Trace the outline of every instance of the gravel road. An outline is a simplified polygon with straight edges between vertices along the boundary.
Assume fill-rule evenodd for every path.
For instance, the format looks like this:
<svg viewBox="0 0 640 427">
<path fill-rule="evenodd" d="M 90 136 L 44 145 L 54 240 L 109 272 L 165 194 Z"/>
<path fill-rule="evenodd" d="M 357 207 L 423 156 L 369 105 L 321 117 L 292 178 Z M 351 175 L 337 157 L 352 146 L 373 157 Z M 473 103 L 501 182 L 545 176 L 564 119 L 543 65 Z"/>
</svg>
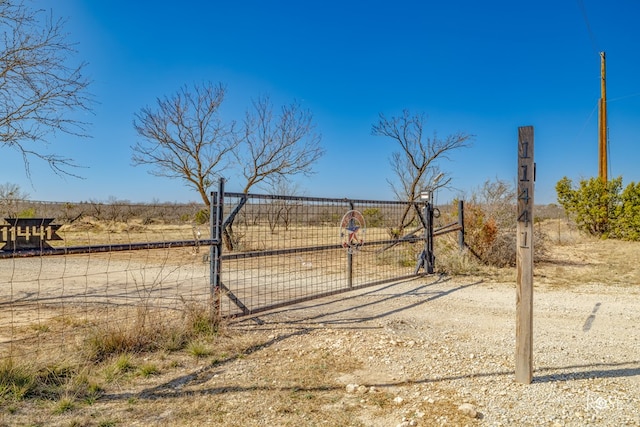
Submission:
<svg viewBox="0 0 640 427">
<path fill-rule="evenodd" d="M 274 355 L 301 354 L 314 348 L 324 348 L 348 358 L 356 358 L 363 362 L 360 369 L 342 375 L 337 381 L 344 386 L 345 399 L 340 405 L 353 401 L 360 422 L 373 426 L 479 425 L 494 426 L 640 426 L 640 293 L 638 287 L 589 284 L 560 289 L 545 285 L 536 287 L 534 293 L 534 380 L 526 386 L 515 381 L 515 285 L 511 283 L 490 283 L 474 277 L 426 277 L 397 284 L 380 286 L 306 303 L 235 322 L 232 326 L 260 333 L 270 333 L 274 344 L 264 351 Z M 367 405 L 373 393 L 393 393 L 395 405 L 383 414 Z"/>
</svg>

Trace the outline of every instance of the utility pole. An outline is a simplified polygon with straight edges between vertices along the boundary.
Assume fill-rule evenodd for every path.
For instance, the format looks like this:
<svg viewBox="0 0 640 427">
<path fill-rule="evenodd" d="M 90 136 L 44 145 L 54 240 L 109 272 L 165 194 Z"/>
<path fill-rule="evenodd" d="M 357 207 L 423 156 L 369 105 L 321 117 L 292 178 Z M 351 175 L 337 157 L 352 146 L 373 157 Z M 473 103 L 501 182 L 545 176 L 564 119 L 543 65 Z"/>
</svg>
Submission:
<svg viewBox="0 0 640 427">
<path fill-rule="evenodd" d="M 607 113 L 606 90 L 606 60 L 605 51 L 600 52 L 601 62 L 601 97 L 599 103 L 599 119 L 598 123 L 599 127 L 598 131 L 599 140 L 598 173 L 599 177 L 604 183 L 608 182 L 607 143 Z"/>
</svg>

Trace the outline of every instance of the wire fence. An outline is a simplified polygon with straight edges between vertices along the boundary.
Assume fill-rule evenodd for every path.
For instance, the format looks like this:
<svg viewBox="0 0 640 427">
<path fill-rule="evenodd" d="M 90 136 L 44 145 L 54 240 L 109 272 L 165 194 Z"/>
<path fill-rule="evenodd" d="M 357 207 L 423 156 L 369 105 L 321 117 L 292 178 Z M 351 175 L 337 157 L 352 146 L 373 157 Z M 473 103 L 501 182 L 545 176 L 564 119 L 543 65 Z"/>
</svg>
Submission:
<svg viewBox="0 0 640 427">
<path fill-rule="evenodd" d="M 222 317 L 242 316 L 306 300 L 385 282 L 416 276 L 416 264 L 425 242 L 421 203 L 242 194 L 225 192 L 221 183 L 219 191 L 214 193 L 210 211 L 205 205 L 106 203 L 53 203 L 13 201 L 0 228 L 0 288 L 0 359 L 48 357 L 52 354 L 79 351 L 87 340 L 106 331 L 187 319 L 196 307 L 203 307 Z M 41 218 L 41 223 L 31 221 L 15 219 L 22 216 Z M 35 240 L 38 245 L 19 246 Z"/>
<path fill-rule="evenodd" d="M 195 222 L 205 205 L 190 204 L 134 205 L 129 203 L 87 204 L 20 202 L 16 212 L 28 212 L 36 216 L 56 218 L 52 223 L 60 240 L 50 240 L 37 249 L 22 249 L 15 247 L 16 240 L 33 240 L 36 233 L 34 227 L 15 224 L 15 219 L 7 218 L 0 232 L 4 245 L 0 251 L 0 358 L 32 358 L 54 354 L 76 351 L 83 340 L 100 331 L 139 322 L 152 311 L 162 312 L 166 317 L 180 317 L 191 304 L 209 300 L 209 266 L 202 258 L 208 251 L 199 244 L 209 238 L 209 224 Z"/>
</svg>

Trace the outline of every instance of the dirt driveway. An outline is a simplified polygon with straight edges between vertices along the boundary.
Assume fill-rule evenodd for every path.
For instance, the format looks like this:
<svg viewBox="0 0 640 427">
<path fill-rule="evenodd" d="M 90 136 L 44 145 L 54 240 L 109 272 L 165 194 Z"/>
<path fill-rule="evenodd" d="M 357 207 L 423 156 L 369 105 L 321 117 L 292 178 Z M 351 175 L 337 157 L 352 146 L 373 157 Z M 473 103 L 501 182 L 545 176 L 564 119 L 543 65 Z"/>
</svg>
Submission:
<svg viewBox="0 0 640 427">
<path fill-rule="evenodd" d="M 585 285 L 563 290 L 544 285 L 536 287 L 534 297 L 534 381 L 530 386 L 514 382 L 515 324 L 515 288 L 513 284 L 489 282 L 473 277 L 454 278 L 431 277 L 378 287 L 285 309 L 235 324 L 251 330 L 269 331 L 274 342 L 260 350 L 275 355 L 289 355 L 317 347 L 361 361 L 361 367 L 336 378 L 344 388 L 344 403 L 356 405 L 357 420 L 373 426 L 464 424 L 495 425 L 640 425 L 640 295 L 638 288 L 596 285 Z M 372 391 L 392 393 L 394 404 L 382 411 L 370 404 Z M 464 411 L 458 407 L 469 402 L 477 411 L 476 417 L 460 416 Z M 231 368 L 213 381 L 218 384 L 236 371 Z"/>
</svg>

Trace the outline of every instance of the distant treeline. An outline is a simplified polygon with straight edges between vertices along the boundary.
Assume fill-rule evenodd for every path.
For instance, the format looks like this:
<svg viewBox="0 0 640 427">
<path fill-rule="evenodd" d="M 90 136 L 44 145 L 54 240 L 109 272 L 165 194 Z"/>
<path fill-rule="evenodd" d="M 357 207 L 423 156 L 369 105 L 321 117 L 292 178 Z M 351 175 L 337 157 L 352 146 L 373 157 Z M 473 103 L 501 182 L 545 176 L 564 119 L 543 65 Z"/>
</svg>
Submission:
<svg viewBox="0 0 640 427">
<path fill-rule="evenodd" d="M 191 222 L 196 221 L 200 222 L 208 220 L 208 211 L 204 204 L 192 203 L 134 203 L 116 200 L 105 202 L 90 201 L 76 202 L 58 202 L 22 200 L 11 200 L 10 203 L 0 203 L 2 218 L 54 218 L 57 224 L 71 224 L 83 218 L 88 218 L 98 221 L 128 222 L 133 219 L 139 219 L 143 224 L 162 223 Z"/>
</svg>

